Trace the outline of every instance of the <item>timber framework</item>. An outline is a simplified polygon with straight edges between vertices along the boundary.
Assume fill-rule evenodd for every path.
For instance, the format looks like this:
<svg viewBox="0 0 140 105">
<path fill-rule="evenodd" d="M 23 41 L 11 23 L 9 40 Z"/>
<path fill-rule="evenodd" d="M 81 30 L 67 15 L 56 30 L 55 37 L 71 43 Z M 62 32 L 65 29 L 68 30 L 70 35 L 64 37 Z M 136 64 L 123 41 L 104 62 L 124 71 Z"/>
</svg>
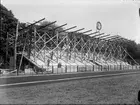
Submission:
<svg viewBox="0 0 140 105">
<path fill-rule="evenodd" d="M 13 46 L 14 50 L 13 63 L 13 70 L 15 70 L 18 76 L 22 70 L 25 73 L 29 73 L 29 69 L 28 71 L 26 70 L 30 68 L 30 72 L 35 73 L 65 73 L 69 72 L 90 71 L 105 71 L 118 70 L 135 69 L 139 69 L 139 65 L 131 56 L 127 51 L 127 49 L 122 46 L 123 42 L 125 42 L 130 41 L 118 35 L 113 35 L 107 34 L 101 31 L 103 25 L 99 22 L 97 22 L 96 29 L 96 31 L 92 32 L 92 30 L 84 30 L 84 28 L 77 29 L 76 30 L 77 26 L 73 26 L 66 29 L 60 30 L 59 29 L 67 25 L 68 24 L 64 24 L 59 26 L 52 29 L 45 27 L 49 27 L 51 25 L 56 23 L 56 21 L 52 22 L 40 27 L 37 27 L 36 23 L 37 24 L 45 20 L 45 18 L 42 19 L 34 23 L 30 24 L 24 28 L 20 29 L 19 23 L 17 23 L 16 32 L 17 33 L 7 33 L 7 50 L 9 46 Z M 127 59 L 128 55 L 132 62 L 134 63 L 133 64 Z M 70 30 L 74 30 L 75 31 L 70 31 Z M 6 66 L 9 67 L 11 66 Z"/>
</svg>

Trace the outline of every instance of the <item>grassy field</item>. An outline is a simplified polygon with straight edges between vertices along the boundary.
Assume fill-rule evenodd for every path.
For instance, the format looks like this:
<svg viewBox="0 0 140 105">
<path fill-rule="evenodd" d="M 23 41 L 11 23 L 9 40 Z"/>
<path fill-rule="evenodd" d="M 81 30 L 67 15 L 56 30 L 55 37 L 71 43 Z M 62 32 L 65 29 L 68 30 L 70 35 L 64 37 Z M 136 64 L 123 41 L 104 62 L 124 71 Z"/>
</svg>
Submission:
<svg viewBox="0 0 140 105">
<path fill-rule="evenodd" d="M 35 85 L 31 86 L 19 87 L 10 88 L 0 89 L 0 104 L 95 104 L 93 103 L 100 104 L 114 104 L 118 103 L 119 104 L 138 104 L 137 97 L 138 90 L 140 90 L 140 74 L 134 74 L 130 75 L 118 76 L 111 77 L 97 78 L 81 80 L 77 80 L 65 82 L 55 83 L 49 84 Z"/>
</svg>

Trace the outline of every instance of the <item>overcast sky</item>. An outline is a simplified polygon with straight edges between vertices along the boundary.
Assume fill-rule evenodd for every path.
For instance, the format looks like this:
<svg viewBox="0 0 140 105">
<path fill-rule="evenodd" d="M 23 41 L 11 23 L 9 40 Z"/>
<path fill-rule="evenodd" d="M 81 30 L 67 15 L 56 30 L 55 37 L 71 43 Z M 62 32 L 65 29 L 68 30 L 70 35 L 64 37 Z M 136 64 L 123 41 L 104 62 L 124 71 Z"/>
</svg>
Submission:
<svg viewBox="0 0 140 105">
<path fill-rule="evenodd" d="M 91 29 L 94 31 L 92 32 L 96 31 L 96 22 L 99 21 L 102 23 L 102 29 L 101 31 L 107 34 L 115 35 L 118 34 L 126 38 L 134 40 L 138 43 L 140 43 L 140 22 L 139 11 L 140 5 L 139 0 L 132 1 L 130 0 L 2 0 L 2 4 L 5 6 L 13 12 L 16 18 L 17 18 L 22 22 L 33 22 L 33 21 L 41 19 L 45 17 L 47 21 L 54 21 L 56 20 L 58 25 L 61 25 L 66 23 L 69 24 L 65 27 L 77 26 L 77 29 L 81 28 L 85 28 L 84 32 L 85 31 Z"/>
</svg>

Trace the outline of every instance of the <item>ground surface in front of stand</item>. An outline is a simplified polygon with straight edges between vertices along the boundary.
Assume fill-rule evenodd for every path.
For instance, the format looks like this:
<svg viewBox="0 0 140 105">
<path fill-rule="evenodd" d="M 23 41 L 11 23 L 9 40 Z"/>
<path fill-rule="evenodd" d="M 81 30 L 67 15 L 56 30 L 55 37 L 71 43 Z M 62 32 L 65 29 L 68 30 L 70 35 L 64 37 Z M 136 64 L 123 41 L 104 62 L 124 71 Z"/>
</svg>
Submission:
<svg viewBox="0 0 140 105">
<path fill-rule="evenodd" d="M 138 90 L 140 90 L 140 73 L 136 73 L 138 74 L 125 75 L 106 77 L 96 78 L 77 80 L 69 81 L 53 83 L 49 84 L 39 84 L 27 86 L 16 87 L 6 88 L 0 89 L 0 104 L 4 104 L 2 103 L 9 104 L 56 104 L 91 104 L 95 103 L 100 104 L 106 104 L 117 103 L 124 104 L 122 103 L 129 104 L 138 104 L 137 97 Z"/>
</svg>

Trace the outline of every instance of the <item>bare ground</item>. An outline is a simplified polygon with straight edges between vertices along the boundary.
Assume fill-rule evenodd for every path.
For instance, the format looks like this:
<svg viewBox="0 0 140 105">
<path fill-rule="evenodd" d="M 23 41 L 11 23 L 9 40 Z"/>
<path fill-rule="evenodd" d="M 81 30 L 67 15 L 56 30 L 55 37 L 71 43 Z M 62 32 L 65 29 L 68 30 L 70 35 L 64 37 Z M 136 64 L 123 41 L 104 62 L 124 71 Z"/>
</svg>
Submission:
<svg viewBox="0 0 140 105">
<path fill-rule="evenodd" d="M 0 104 L 96 104 L 138 104 L 137 97 L 138 90 L 140 90 L 140 74 L 131 74 L 133 75 L 117 76 L 112 77 L 92 78 L 94 79 L 77 80 L 64 82 L 47 84 L 29 86 L 0 89 Z"/>
</svg>

